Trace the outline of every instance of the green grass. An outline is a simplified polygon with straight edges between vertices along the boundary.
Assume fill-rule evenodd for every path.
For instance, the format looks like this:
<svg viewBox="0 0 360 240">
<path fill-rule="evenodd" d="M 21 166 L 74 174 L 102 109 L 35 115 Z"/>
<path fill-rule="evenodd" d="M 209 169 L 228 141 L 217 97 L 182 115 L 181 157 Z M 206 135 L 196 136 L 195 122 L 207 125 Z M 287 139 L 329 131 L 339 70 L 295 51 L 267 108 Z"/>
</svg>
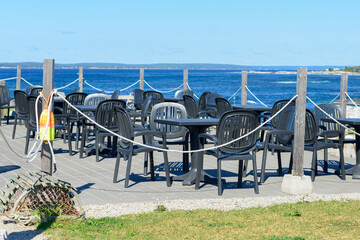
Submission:
<svg viewBox="0 0 360 240">
<path fill-rule="evenodd" d="M 253 208 L 242 210 L 221 211 L 207 210 L 183 211 L 185 210 L 167 211 L 161 204 L 155 212 L 136 215 L 128 215 L 116 218 L 109 218 L 95 219 L 90 217 L 86 220 L 67 220 L 57 221 L 39 226 L 45 230 L 45 234 L 50 235 L 50 239 L 249 239 L 282 240 L 323 239 L 358 239 L 360 231 L 360 201 L 333 201 L 328 202 L 320 201 L 312 203 L 304 202 L 293 204 L 284 204 L 263 208 Z"/>
</svg>

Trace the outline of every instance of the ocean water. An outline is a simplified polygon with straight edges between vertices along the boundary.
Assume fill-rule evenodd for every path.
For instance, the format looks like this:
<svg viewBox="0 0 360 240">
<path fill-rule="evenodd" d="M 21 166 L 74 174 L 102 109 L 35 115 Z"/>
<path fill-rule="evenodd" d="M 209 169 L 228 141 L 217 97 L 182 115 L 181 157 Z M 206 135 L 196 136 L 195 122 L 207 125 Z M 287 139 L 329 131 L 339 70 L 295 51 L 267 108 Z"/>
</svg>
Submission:
<svg viewBox="0 0 360 240">
<path fill-rule="evenodd" d="M 254 95 L 264 103 L 269 106 L 278 100 L 292 98 L 296 93 L 296 74 L 251 73 L 248 73 L 248 87 Z M 198 97 L 205 91 L 219 93 L 228 98 L 234 94 L 241 86 L 241 70 L 194 70 L 190 69 L 188 75 L 190 87 Z M 104 91 L 113 91 L 117 89 L 123 89 L 135 82 L 139 79 L 139 69 L 84 69 L 84 80 L 95 87 Z M 340 75 L 318 75 L 308 74 L 308 81 L 307 94 L 315 103 L 329 103 L 340 91 Z M 179 87 L 183 82 L 183 70 L 165 69 L 145 69 L 144 74 L 144 79 L 154 88 L 161 91 L 168 91 Z M 55 89 L 66 85 L 78 78 L 78 69 L 55 69 Z M 42 69 L 22 69 L 22 77 L 34 85 L 42 85 Z M 349 75 L 348 88 L 348 94 L 353 98 L 360 98 L 360 76 Z M 16 69 L 0 69 L 0 80 L 7 78 L 16 77 Z M 16 79 L 5 81 L 12 93 L 16 88 Z M 98 91 L 84 83 L 84 92 L 89 93 L 94 93 Z M 64 89 L 60 90 L 68 94 L 78 85 L 78 81 L 76 83 Z M 138 83 L 137 85 L 121 92 L 121 94 L 129 94 L 134 89 L 139 87 Z M 231 103 L 240 103 L 240 91 L 234 99 L 230 99 Z M 249 92 L 248 97 L 249 104 L 258 102 Z M 170 92 L 165 92 L 164 96 L 169 97 L 174 96 L 175 91 Z M 23 90 L 29 85 L 22 80 L 21 89 Z M 145 91 L 150 89 L 145 83 Z M 308 107 L 313 108 L 309 102 Z"/>
</svg>

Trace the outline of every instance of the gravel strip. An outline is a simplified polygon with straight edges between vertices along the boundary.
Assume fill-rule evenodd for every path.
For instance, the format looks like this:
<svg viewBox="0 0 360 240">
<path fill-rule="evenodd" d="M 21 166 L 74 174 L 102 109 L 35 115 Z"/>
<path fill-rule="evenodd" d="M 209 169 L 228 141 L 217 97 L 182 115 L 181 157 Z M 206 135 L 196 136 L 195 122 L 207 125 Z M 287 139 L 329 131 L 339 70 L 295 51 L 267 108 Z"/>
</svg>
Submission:
<svg viewBox="0 0 360 240">
<path fill-rule="evenodd" d="M 327 201 L 336 200 L 360 200 L 360 193 L 349 193 L 345 194 L 337 194 L 325 195 L 315 194 L 307 195 L 285 196 L 246 198 L 213 199 L 185 200 L 179 200 L 147 202 L 127 203 L 83 206 L 86 213 L 86 217 L 102 218 L 103 217 L 113 217 L 130 214 L 136 214 L 150 212 L 154 211 L 159 205 L 164 205 L 167 210 L 188 210 L 201 209 L 224 210 L 242 209 L 254 207 L 264 207 L 284 203 L 294 203 L 302 201 L 311 202 L 321 200 Z"/>
</svg>

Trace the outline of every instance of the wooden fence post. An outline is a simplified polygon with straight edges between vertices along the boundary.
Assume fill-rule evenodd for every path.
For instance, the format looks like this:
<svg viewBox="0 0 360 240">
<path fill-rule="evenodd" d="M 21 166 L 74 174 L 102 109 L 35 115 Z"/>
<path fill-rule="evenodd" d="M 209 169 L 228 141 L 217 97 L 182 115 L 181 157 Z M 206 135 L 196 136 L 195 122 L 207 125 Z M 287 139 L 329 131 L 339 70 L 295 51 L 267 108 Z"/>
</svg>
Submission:
<svg viewBox="0 0 360 240">
<path fill-rule="evenodd" d="M 139 88 L 142 90 L 144 90 L 144 70 L 142 67 L 140 70 L 140 79 Z"/>
<path fill-rule="evenodd" d="M 16 90 L 21 90 L 21 66 L 17 66 L 17 77 L 16 86 Z"/>
<path fill-rule="evenodd" d="M 80 92 L 83 92 L 83 67 L 79 67 L 79 84 Z"/>
<path fill-rule="evenodd" d="M 346 94 L 348 90 L 348 73 L 342 73 L 341 76 L 341 81 L 340 98 L 340 106 L 344 113 L 344 115 L 346 118 L 347 98 Z"/>
<path fill-rule="evenodd" d="M 243 105 L 247 105 L 247 88 L 246 90 L 247 84 L 247 71 L 242 71 L 242 76 L 241 81 L 242 79 L 241 90 L 241 104 Z"/>
<path fill-rule="evenodd" d="M 184 70 L 183 73 L 183 90 L 186 90 L 184 91 L 188 90 L 188 70 Z"/>
<path fill-rule="evenodd" d="M 292 174 L 288 174 L 284 176 L 283 181 L 281 188 L 282 191 L 292 194 L 307 194 L 312 193 L 313 187 L 310 176 L 305 176 L 303 171 L 304 149 L 305 129 L 306 107 L 307 81 L 307 68 L 298 68 L 297 75 L 297 86 L 296 93 L 297 95 L 295 111 L 294 131 L 293 152 L 293 167 Z"/>
<path fill-rule="evenodd" d="M 54 59 L 44 59 L 43 68 L 43 94 L 47 99 L 54 87 Z M 41 167 L 42 171 L 52 175 L 53 171 L 53 161 L 51 153 L 49 144 L 52 144 L 52 140 L 51 142 L 44 143 L 42 146 L 41 157 Z M 47 102 L 43 100 L 43 110 L 44 108 L 46 103 Z M 50 102 L 49 105 L 51 104 L 52 105 Z"/>
</svg>

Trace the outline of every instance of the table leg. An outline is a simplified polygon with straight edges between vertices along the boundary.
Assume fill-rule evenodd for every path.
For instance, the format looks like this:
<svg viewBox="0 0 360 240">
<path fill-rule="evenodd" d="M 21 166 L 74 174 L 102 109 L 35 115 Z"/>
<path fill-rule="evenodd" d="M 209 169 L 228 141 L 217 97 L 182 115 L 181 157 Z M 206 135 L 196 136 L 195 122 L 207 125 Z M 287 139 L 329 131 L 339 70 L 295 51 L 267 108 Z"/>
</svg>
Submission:
<svg viewBox="0 0 360 240">
<path fill-rule="evenodd" d="M 189 172 L 185 174 L 178 176 L 173 177 L 173 180 L 181 180 L 183 181 L 182 185 L 185 186 L 189 186 L 195 183 L 195 178 L 196 180 L 198 169 L 200 172 L 200 181 L 203 181 L 216 183 L 216 178 L 213 177 L 203 171 L 203 152 L 194 152 L 192 153 L 191 154 L 191 168 Z M 206 131 L 207 127 L 201 126 L 189 126 L 190 136 L 190 142 L 191 150 L 203 149 L 204 142 L 200 142 L 199 139 L 199 135 L 200 133 L 204 133 Z"/>
<path fill-rule="evenodd" d="M 351 177 L 354 179 L 360 179 L 360 136 L 356 135 L 356 164 L 355 166 L 351 168 L 346 170 L 345 173 L 346 174 L 350 174 L 354 175 Z M 360 126 L 355 126 L 355 130 L 358 134 L 360 131 Z"/>
</svg>

